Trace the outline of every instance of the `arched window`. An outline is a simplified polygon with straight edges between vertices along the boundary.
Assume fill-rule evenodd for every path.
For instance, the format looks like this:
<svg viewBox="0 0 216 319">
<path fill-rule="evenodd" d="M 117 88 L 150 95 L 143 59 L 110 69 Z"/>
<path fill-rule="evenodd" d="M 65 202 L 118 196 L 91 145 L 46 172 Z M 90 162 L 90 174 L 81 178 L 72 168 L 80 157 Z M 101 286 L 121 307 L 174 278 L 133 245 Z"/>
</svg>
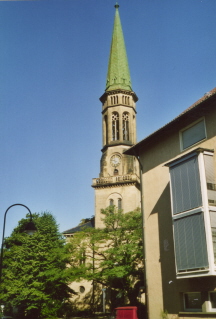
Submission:
<svg viewBox="0 0 216 319">
<path fill-rule="evenodd" d="M 80 265 L 85 265 L 86 259 L 86 254 L 84 250 L 81 254 L 80 259 Z"/>
<path fill-rule="evenodd" d="M 125 102 L 125 99 L 123 98 L 125 98 L 123 94 L 122 99 L 122 104 L 126 103 Z"/>
<path fill-rule="evenodd" d="M 129 138 L 129 114 L 128 112 L 124 112 L 122 116 L 122 124 L 123 136 L 123 140 L 127 140 L 128 142 Z"/>
<path fill-rule="evenodd" d="M 117 112 L 113 112 L 112 115 L 112 140 L 114 141 L 119 140 L 119 114 Z"/>
<path fill-rule="evenodd" d="M 105 115 L 104 118 L 104 130 L 105 138 L 104 141 L 105 139 L 105 144 L 108 144 L 108 126 L 107 119 L 107 115 Z"/>
<path fill-rule="evenodd" d="M 119 210 L 122 209 L 122 199 L 120 198 L 118 198 L 118 208 Z"/>
<path fill-rule="evenodd" d="M 114 206 L 114 201 L 115 200 L 111 199 L 109 201 L 109 206 Z"/>
<path fill-rule="evenodd" d="M 116 169 L 114 169 L 114 176 L 118 175 L 118 170 Z"/>
</svg>

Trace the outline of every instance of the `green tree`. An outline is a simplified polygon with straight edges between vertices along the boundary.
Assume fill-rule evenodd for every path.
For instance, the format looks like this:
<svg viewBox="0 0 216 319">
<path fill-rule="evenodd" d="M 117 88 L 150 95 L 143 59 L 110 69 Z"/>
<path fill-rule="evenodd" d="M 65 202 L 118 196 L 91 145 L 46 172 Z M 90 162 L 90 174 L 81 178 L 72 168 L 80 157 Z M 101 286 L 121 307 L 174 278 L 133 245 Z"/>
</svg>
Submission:
<svg viewBox="0 0 216 319">
<path fill-rule="evenodd" d="M 55 318 L 59 312 L 63 311 L 64 306 L 68 305 L 70 295 L 74 292 L 69 288 L 69 277 L 67 264 L 69 260 L 69 256 L 67 246 L 63 238 L 59 232 L 58 227 L 54 218 L 50 213 L 45 212 L 40 214 L 33 214 L 33 220 L 37 228 L 37 232 L 31 236 L 28 235 L 24 232 L 25 226 L 29 219 L 22 219 L 9 237 L 5 239 L 4 248 L 3 271 L 1 290 L 1 299 L 7 311 L 16 310 L 18 318 L 34 319 L 45 318 Z"/>
<path fill-rule="evenodd" d="M 103 229 L 86 228 L 83 231 L 75 233 L 70 243 L 71 255 L 71 274 L 74 281 L 78 281 L 82 279 L 92 280 L 96 283 L 100 284 L 109 289 L 111 293 L 111 308 L 124 304 L 137 305 L 137 300 L 140 286 L 143 286 L 143 258 L 142 235 L 142 223 L 141 214 L 139 210 L 127 213 L 123 213 L 114 207 L 109 207 L 106 209 L 102 210 L 104 227 Z"/>
</svg>

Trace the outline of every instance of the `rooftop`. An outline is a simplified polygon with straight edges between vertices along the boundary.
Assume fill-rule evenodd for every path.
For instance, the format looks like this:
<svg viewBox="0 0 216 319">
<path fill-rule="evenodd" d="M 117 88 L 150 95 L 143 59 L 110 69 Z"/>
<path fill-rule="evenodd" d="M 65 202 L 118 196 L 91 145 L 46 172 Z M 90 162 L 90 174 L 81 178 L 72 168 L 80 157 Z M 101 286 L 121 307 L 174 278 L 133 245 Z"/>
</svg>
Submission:
<svg viewBox="0 0 216 319">
<path fill-rule="evenodd" d="M 205 96 L 202 97 L 185 110 L 172 120 L 162 127 L 143 139 L 139 142 L 123 153 L 130 155 L 132 155 L 137 154 L 137 150 L 138 150 L 140 146 L 143 146 L 147 144 L 160 134 L 162 134 L 166 131 L 172 128 L 181 120 L 186 117 L 190 115 L 191 115 L 192 112 L 197 111 L 197 113 L 195 114 L 201 115 L 201 113 L 198 113 L 198 109 L 203 106 L 204 106 L 205 102 L 209 101 L 214 97 L 216 96 L 216 86 L 215 88 L 208 92 L 203 95 Z"/>
</svg>

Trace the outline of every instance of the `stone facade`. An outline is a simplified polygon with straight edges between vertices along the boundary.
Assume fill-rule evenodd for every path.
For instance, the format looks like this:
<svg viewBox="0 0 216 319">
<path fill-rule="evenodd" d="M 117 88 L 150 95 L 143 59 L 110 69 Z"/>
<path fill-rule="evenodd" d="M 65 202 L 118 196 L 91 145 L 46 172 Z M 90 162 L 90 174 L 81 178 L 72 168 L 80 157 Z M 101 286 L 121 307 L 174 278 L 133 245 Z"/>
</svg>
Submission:
<svg viewBox="0 0 216 319">
<path fill-rule="evenodd" d="M 118 9 L 119 5 L 116 5 L 116 10 L 111 49 L 110 54 L 105 93 L 101 96 L 100 100 L 102 103 L 102 111 L 103 143 L 99 177 L 93 179 L 92 187 L 95 189 L 95 227 L 104 227 L 101 218 L 100 210 L 105 208 L 110 205 L 114 205 L 126 212 L 134 210 L 140 206 L 140 193 L 139 166 L 136 157 L 129 155 L 125 155 L 124 152 L 136 143 L 136 103 L 138 99 L 131 87 L 130 75 L 123 35 Z"/>
</svg>

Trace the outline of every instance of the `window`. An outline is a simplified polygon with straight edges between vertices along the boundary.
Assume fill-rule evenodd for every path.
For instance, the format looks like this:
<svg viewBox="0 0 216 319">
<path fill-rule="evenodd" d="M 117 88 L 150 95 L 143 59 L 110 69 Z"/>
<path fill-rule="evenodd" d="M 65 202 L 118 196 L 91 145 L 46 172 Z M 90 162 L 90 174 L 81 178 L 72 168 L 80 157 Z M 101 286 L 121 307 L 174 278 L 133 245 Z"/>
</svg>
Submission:
<svg viewBox="0 0 216 319">
<path fill-rule="evenodd" d="M 82 253 L 81 251 L 81 255 L 79 263 L 80 261 L 80 265 L 85 265 L 86 259 L 86 254 L 84 250 Z"/>
<path fill-rule="evenodd" d="M 83 286 L 81 286 L 79 287 L 80 293 L 84 293 L 85 291 L 85 287 Z"/>
<path fill-rule="evenodd" d="M 188 293 L 185 293 L 184 296 L 184 306 L 185 310 L 190 311 L 200 311 L 202 310 L 201 293 L 199 292 L 192 292 Z"/>
<path fill-rule="evenodd" d="M 216 275 L 215 267 L 216 262 L 216 191 L 214 170 L 213 153 L 209 151 L 200 148 L 168 164 L 170 168 L 170 183 L 172 210 L 174 241 L 177 278 L 188 276 L 192 277 L 200 274 L 205 275 L 209 274 Z"/>
<path fill-rule="evenodd" d="M 176 266 L 178 272 L 200 269 L 208 267 L 208 261 L 206 241 L 205 234 L 204 222 L 203 211 L 192 215 L 180 218 L 174 220 L 174 238 L 175 244 Z"/>
<path fill-rule="evenodd" d="M 122 199 L 120 198 L 118 198 L 118 209 L 121 210 L 122 208 Z"/>
<path fill-rule="evenodd" d="M 118 169 L 114 169 L 114 176 L 117 176 L 119 174 Z"/>
<path fill-rule="evenodd" d="M 108 144 L 108 126 L 107 119 L 107 115 L 105 115 L 104 118 L 104 133 L 105 137 L 104 135 L 105 144 Z"/>
<path fill-rule="evenodd" d="M 111 105 L 119 104 L 118 103 L 118 96 L 112 96 L 111 99 Z"/>
<path fill-rule="evenodd" d="M 124 112 L 122 116 L 122 124 L 123 136 L 123 140 L 129 140 L 129 114 L 128 112 Z"/>
<path fill-rule="evenodd" d="M 173 206 L 173 214 L 177 214 L 184 211 L 189 210 L 193 208 L 198 207 L 202 205 L 201 190 L 199 172 L 197 155 L 194 156 L 170 168 L 170 173 L 172 186 Z"/>
<path fill-rule="evenodd" d="M 124 96 L 123 94 L 122 99 L 122 103 L 126 105 L 130 105 L 130 97 Z"/>
<path fill-rule="evenodd" d="M 214 211 L 210 211 L 211 228 L 212 236 L 213 249 L 214 257 L 214 262 L 216 265 L 216 212 Z"/>
<path fill-rule="evenodd" d="M 204 155 L 205 171 L 207 187 L 208 202 L 210 206 L 216 206 L 216 191 L 215 174 L 214 169 L 213 154 L 206 154 Z"/>
<path fill-rule="evenodd" d="M 210 299 L 211 309 L 215 309 L 216 311 L 216 292 L 210 292 L 209 295 Z"/>
<path fill-rule="evenodd" d="M 109 201 L 109 206 L 114 206 L 114 201 L 115 200 L 111 199 Z"/>
<path fill-rule="evenodd" d="M 112 115 L 112 140 L 114 141 L 119 140 L 119 114 L 117 112 L 113 112 Z"/>
<path fill-rule="evenodd" d="M 204 118 L 202 120 L 187 128 L 181 131 L 181 146 L 182 150 L 183 150 L 193 145 L 206 138 L 206 134 Z"/>
</svg>

